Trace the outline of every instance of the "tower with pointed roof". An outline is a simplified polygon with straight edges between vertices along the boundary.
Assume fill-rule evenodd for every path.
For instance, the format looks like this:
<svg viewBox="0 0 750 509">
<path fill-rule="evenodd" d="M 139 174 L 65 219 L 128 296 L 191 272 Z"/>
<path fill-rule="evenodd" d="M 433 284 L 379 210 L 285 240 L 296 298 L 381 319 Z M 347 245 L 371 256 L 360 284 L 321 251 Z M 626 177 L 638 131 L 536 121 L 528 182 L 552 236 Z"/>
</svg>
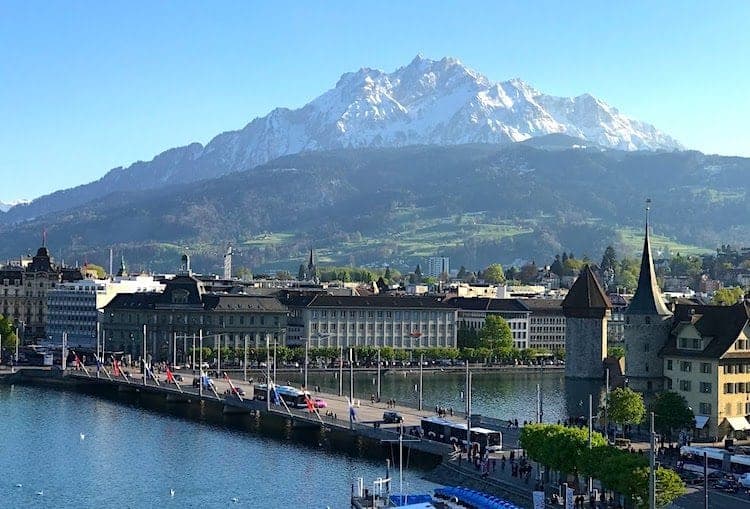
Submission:
<svg viewBox="0 0 750 509">
<path fill-rule="evenodd" d="M 316 266 L 314 262 L 314 253 L 312 247 L 310 250 L 309 258 L 307 266 L 306 274 L 306 278 L 310 281 L 317 282 L 318 278 L 317 275 L 317 270 Z"/>
<path fill-rule="evenodd" d="M 566 320 L 565 340 L 566 348 L 566 378 L 595 379 L 604 379 L 603 361 L 607 354 L 607 323 L 611 315 L 611 304 L 608 297 L 599 283 L 589 265 L 585 265 L 562 303 L 562 307 Z"/>
<path fill-rule="evenodd" d="M 655 392 L 663 389 L 663 364 L 657 355 L 668 339 L 670 333 L 672 313 L 664 302 L 656 277 L 650 246 L 649 218 L 650 200 L 647 200 L 645 233 L 641 265 L 637 289 L 625 313 L 625 374 L 628 385 L 639 392 Z"/>
</svg>

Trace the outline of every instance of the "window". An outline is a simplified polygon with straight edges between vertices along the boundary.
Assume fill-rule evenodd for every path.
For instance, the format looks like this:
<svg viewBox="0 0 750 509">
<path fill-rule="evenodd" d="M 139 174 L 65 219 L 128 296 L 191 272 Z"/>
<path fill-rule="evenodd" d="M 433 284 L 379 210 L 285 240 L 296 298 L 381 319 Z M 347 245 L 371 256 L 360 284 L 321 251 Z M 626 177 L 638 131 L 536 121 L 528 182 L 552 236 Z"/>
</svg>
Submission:
<svg viewBox="0 0 750 509">
<path fill-rule="evenodd" d="M 700 392 L 703 393 L 711 393 L 711 383 L 701 382 L 700 385 Z"/>
<path fill-rule="evenodd" d="M 700 403 L 699 406 L 699 413 L 703 415 L 711 415 L 711 404 L 709 403 Z"/>
<path fill-rule="evenodd" d="M 672 379 L 668 378 L 666 380 L 667 389 L 670 390 L 672 390 L 673 384 Z"/>
<path fill-rule="evenodd" d="M 685 338 L 681 338 L 680 341 L 680 348 L 687 348 L 687 339 Z"/>
<path fill-rule="evenodd" d="M 644 351 L 647 352 L 650 350 L 650 346 L 648 342 L 644 344 Z"/>
<path fill-rule="evenodd" d="M 705 373 L 706 374 L 711 373 L 711 364 L 709 363 L 701 363 L 701 373 Z"/>
<path fill-rule="evenodd" d="M 680 364 L 680 370 L 683 372 L 691 372 L 692 370 L 692 362 L 686 361 L 682 361 Z"/>
<path fill-rule="evenodd" d="M 693 339 L 692 346 L 695 349 L 701 349 L 701 340 L 696 338 L 697 339 Z"/>
<path fill-rule="evenodd" d="M 725 383 L 724 386 L 724 394 L 733 394 L 734 392 L 734 384 L 730 383 Z"/>
<path fill-rule="evenodd" d="M 673 368 L 673 363 L 672 359 L 667 359 L 666 364 L 666 369 L 671 371 Z"/>
<path fill-rule="evenodd" d="M 690 392 L 691 390 L 691 381 L 687 380 L 680 380 L 680 389 L 681 391 Z"/>
</svg>

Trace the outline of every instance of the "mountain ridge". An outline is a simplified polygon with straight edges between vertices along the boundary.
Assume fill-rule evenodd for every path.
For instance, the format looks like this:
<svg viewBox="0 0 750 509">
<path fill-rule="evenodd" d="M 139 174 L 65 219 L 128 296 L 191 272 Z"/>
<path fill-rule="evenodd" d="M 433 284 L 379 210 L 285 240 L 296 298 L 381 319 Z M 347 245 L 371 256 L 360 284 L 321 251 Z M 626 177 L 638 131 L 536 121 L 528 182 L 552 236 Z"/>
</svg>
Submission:
<svg viewBox="0 0 750 509">
<path fill-rule="evenodd" d="M 0 257 L 17 258 L 20 246 L 33 251 L 43 228 L 47 227 L 49 244 L 58 258 L 105 261 L 109 247 L 123 252 L 132 265 L 167 271 L 175 269 L 180 251 L 189 247 L 197 270 L 220 271 L 221 256 L 228 242 L 234 246 L 237 266 L 294 270 L 312 247 L 327 264 L 411 267 L 434 254 L 451 256 L 452 262 L 476 269 L 495 261 L 536 260 L 538 264 L 565 250 L 597 257 L 609 243 L 624 250 L 623 230 L 641 232 L 643 219 L 643 199 L 653 198 L 652 222 L 657 233 L 680 243 L 709 249 L 720 244 L 749 245 L 750 237 L 743 218 L 750 214 L 750 158 L 705 155 L 694 151 L 668 152 L 630 152 L 583 148 L 540 149 L 521 143 L 507 145 L 481 144 L 344 149 L 286 155 L 255 168 L 195 183 L 176 185 L 169 190 L 121 191 L 66 212 L 51 214 L 23 224 L 0 226 Z M 565 142 L 577 146 L 574 138 Z"/>
<path fill-rule="evenodd" d="M 626 150 L 673 150 L 682 148 L 678 142 L 649 124 L 628 118 L 612 107 L 588 94 L 567 98 L 543 94 L 518 78 L 495 83 L 450 56 L 434 61 L 418 55 L 408 64 L 390 73 L 365 67 L 342 75 L 334 87 L 298 109 L 275 108 L 266 116 L 253 119 L 241 129 L 220 133 L 205 145 L 194 143 L 166 150 L 149 161 L 139 161 L 129 166 L 112 169 L 96 181 L 49 194 L 0 214 L 0 223 L 15 223 L 72 208 L 117 191 L 156 189 L 180 183 L 192 182 L 250 169 L 282 156 L 301 152 L 364 147 L 394 147 L 414 145 L 456 145 L 470 143 L 511 143 L 553 133 L 569 135 L 602 147 Z"/>
</svg>

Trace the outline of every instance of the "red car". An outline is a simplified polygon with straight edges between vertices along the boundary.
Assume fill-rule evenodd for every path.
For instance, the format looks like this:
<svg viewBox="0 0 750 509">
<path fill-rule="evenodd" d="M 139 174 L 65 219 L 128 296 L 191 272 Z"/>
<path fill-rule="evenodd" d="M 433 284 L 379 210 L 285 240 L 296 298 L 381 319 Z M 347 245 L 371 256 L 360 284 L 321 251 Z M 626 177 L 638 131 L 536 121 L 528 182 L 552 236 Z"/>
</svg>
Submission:
<svg viewBox="0 0 750 509">
<path fill-rule="evenodd" d="M 316 397 L 313 401 L 316 408 L 325 408 L 328 406 L 327 403 L 324 399 Z"/>
</svg>

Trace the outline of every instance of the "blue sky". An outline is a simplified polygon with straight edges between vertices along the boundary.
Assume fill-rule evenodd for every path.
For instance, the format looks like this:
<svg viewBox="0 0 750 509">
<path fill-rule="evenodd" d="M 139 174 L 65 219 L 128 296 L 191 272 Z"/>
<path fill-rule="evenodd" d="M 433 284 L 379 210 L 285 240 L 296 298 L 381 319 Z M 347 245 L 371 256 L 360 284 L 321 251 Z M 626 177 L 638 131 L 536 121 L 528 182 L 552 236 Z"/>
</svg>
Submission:
<svg viewBox="0 0 750 509">
<path fill-rule="evenodd" d="M 276 106 L 299 107 L 334 85 L 341 74 L 365 66 L 390 71 L 409 62 L 417 53 L 436 59 L 452 55 L 495 81 L 518 76 L 549 95 L 575 95 L 588 92 L 615 106 L 627 115 L 652 123 L 689 147 L 712 153 L 750 156 L 750 24 L 750 2 L 723 1 L 716 8 L 705 2 L 492 2 L 408 1 L 361 2 L 343 1 L 254 2 L 130 1 L 126 2 L 3 0 L 0 11 L 0 200 L 28 198 L 95 180 L 114 167 L 151 158 L 163 150 L 195 141 L 205 143 L 222 131 L 237 129 Z"/>
</svg>

